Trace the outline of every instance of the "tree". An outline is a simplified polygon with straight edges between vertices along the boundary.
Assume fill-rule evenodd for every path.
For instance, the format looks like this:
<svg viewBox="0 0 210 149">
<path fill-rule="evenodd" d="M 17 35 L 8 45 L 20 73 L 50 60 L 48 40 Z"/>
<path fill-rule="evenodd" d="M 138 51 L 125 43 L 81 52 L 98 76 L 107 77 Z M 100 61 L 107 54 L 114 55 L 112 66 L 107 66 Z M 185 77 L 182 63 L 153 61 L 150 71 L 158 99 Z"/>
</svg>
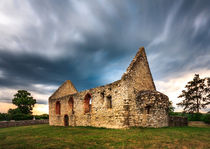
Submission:
<svg viewBox="0 0 210 149">
<path fill-rule="evenodd" d="M 185 85 L 186 90 L 183 90 L 181 95 L 178 96 L 178 98 L 184 98 L 184 100 L 176 105 L 183 107 L 184 107 L 184 112 L 194 113 L 195 112 L 199 113 L 199 110 L 203 108 L 205 109 L 206 108 L 208 104 L 210 104 L 209 91 L 210 91 L 209 88 L 208 84 L 205 83 L 205 79 L 200 79 L 199 74 L 195 74 L 193 81 L 189 81 L 186 86 Z"/>
<path fill-rule="evenodd" d="M 10 109 L 8 110 L 8 114 L 13 115 L 17 114 L 21 114 L 22 113 L 19 108 L 15 108 L 17 109 Z"/>
<path fill-rule="evenodd" d="M 169 112 L 174 112 L 175 108 L 174 106 L 173 108 L 173 102 L 171 101 L 169 101 Z"/>
<path fill-rule="evenodd" d="M 210 104 L 210 78 L 205 78 L 206 83 L 205 81 L 205 87 L 204 91 L 206 99 L 206 104 Z"/>
<path fill-rule="evenodd" d="M 18 90 L 18 91 L 14 96 L 14 100 L 13 98 L 12 103 L 16 105 L 17 107 L 18 108 L 14 111 L 8 111 L 12 113 L 13 112 L 17 112 L 19 111 L 24 114 L 31 114 L 34 106 L 36 103 L 36 99 L 33 98 L 30 93 L 25 90 Z"/>
<path fill-rule="evenodd" d="M 174 114 L 175 107 L 173 107 L 173 102 L 171 101 L 169 101 L 169 105 L 168 109 L 169 115 L 174 115 L 175 113 Z"/>
</svg>

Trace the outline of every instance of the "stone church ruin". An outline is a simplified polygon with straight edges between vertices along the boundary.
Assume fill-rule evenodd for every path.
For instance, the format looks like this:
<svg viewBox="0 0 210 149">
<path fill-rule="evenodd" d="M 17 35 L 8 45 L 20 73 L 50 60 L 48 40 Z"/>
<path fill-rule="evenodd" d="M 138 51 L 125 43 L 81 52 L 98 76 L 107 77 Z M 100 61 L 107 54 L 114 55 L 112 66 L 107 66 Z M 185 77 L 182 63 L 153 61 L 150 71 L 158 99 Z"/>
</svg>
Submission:
<svg viewBox="0 0 210 149">
<path fill-rule="evenodd" d="M 149 66 L 144 48 L 142 46 L 139 50 L 124 74 L 122 75 L 121 79 L 110 84 L 78 92 L 70 80 L 68 80 L 59 87 L 53 94 L 49 99 L 49 124 L 57 126 L 91 126 L 95 127 L 118 128 L 141 127 L 163 127 L 168 126 L 168 112 L 169 100 L 167 96 L 157 91 L 150 71 Z"/>
</svg>

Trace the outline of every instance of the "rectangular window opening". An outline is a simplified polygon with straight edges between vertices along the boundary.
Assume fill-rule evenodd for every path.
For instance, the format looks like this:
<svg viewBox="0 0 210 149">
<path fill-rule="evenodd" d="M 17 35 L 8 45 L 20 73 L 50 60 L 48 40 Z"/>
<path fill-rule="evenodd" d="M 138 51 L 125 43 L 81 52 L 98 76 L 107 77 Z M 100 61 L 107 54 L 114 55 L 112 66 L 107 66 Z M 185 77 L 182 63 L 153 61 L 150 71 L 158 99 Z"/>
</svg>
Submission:
<svg viewBox="0 0 210 149">
<path fill-rule="evenodd" d="M 111 109 L 112 107 L 112 97 L 111 96 L 107 96 L 107 108 Z"/>
</svg>

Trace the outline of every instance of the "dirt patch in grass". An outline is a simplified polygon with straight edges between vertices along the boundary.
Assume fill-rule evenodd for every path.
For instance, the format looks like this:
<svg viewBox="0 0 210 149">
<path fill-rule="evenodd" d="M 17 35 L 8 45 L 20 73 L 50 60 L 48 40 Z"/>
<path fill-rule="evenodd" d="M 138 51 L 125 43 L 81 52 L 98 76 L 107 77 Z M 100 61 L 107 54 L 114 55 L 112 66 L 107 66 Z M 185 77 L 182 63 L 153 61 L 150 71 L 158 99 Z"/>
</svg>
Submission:
<svg viewBox="0 0 210 149">
<path fill-rule="evenodd" d="M 188 124 L 189 126 L 194 127 L 207 127 L 208 128 L 209 127 L 210 129 L 210 124 L 205 123 L 202 121 L 189 121 Z"/>
</svg>

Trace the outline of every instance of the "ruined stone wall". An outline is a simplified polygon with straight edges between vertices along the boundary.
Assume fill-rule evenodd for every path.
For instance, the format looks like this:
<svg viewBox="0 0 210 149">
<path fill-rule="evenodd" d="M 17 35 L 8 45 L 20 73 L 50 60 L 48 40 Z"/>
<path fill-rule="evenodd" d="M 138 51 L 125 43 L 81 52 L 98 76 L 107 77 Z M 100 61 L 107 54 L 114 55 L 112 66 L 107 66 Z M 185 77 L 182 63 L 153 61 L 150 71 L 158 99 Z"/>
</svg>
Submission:
<svg viewBox="0 0 210 149">
<path fill-rule="evenodd" d="M 171 127 L 175 127 L 188 126 L 188 118 L 187 117 L 173 116 L 169 116 L 169 126 Z"/>
<path fill-rule="evenodd" d="M 135 103 L 132 107 L 131 105 L 129 120 L 130 118 L 129 125 L 132 126 L 151 127 L 164 127 L 168 126 L 168 110 L 169 100 L 167 96 L 161 93 L 160 92 L 147 90 L 148 91 L 141 91 L 136 94 Z"/>
<path fill-rule="evenodd" d="M 155 127 L 159 127 L 168 126 L 168 113 L 165 109 L 161 109 L 161 104 L 166 104 L 164 108 L 167 108 L 168 101 L 168 97 L 165 95 L 161 93 L 154 91 L 156 90 L 155 85 L 153 81 L 146 55 L 144 48 L 140 48 L 138 52 L 133 60 L 127 70 L 122 77 L 122 80 L 126 82 L 128 90 L 127 109 L 127 122 L 129 126 Z M 150 114 L 145 113 L 145 107 L 151 102 L 150 99 L 154 102 L 151 108 Z M 142 102 L 145 104 L 140 104 L 140 102 Z"/>
<path fill-rule="evenodd" d="M 49 105 L 50 125 L 53 125 L 64 126 L 64 116 L 67 115 L 69 116 L 69 125 L 72 126 L 93 126 L 97 127 L 118 128 L 124 128 L 128 127 L 127 122 L 126 114 L 126 110 L 127 92 L 127 85 L 122 81 L 118 81 L 111 84 L 104 86 L 99 87 L 92 89 L 83 91 L 79 93 L 74 94 L 65 96 L 60 98 L 50 99 L 49 101 Z M 92 98 L 91 99 L 91 111 L 87 113 L 84 112 L 84 99 L 86 95 L 86 94 L 90 94 Z M 60 101 L 61 105 L 61 113 L 60 115 L 56 114 L 55 107 L 56 101 Z M 68 102 L 71 96 L 74 100 L 73 111 L 68 107 L 70 107 L 68 103 Z M 108 102 L 107 98 L 110 98 L 111 95 L 112 103 L 112 107 L 110 108 L 107 107 Z"/>
<path fill-rule="evenodd" d="M 150 70 L 146 55 L 144 48 L 140 48 L 135 57 L 132 61 L 128 68 L 127 67 L 127 71 L 123 74 L 122 79 L 128 83 L 128 88 L 136 91 L 137 92 L 143 90 L 156 90 L 155 88 L 155 84 L 154 84 L 152 76 Z"/>
<path fill-rule="evenodd" d="M 48 124 L 49 122 L 49 120 L 47 119 L 43 120 L 28 120 L 14 121 L 4 121 L 0 122 L 0 128 L 7 127 L 23 126 L 33 125 L 44 124 Z"/>
<path fill-rule="evenodd" d="M 70 126 L 93 126 L 97 127 L 118 128 L 125 128 L 134 126 L 151 127 L 161 127 L 168 126 L 168 113 L 167 109 L 168 107 L 169 101 L 167 96 L 161 93 L 156 91 L 154 83 L 152 77 L 144 48 L 140 48 L 135 57 L 129 66 L 127 70 L 123 75 L 120 80 L 110 84 L 103 86 L 83 91 L 78 93 L 70 81 L 65 82 L 49 99 L 49 120 L 50 125 L 64 126 L 64 118 L 66 114 L 69 118 L 68 122 Z M 90 95 L 92 99 L 91 110 L 90 112 L 85 113 L 85 99 L 86 95 Z M 57 112 L 56 107 L 56 102 L 60 101 L 61 108 L 61 112 Z M 107 99 L 111 97 L 112 99 L 112 107 L 107 107 L 108 101 Z M 72 97 L 74 102 L 73 107 L 73 111 L 70 107 L 69 100 Z M 147 111 L 149 106 L 149 112 Z"/>
<path fill-rule="evenodd" d="M 117 128 L 126 128 L 135 126 L 138 127 L 163 127 L 168 126 L 168 109 L 169 101 L 167 96 L 159 92 L 150 90 L 137 92 L 136 94 L 134 91 L 135 98 L 129 98 L 127 92 L 131 90 L 127 88 L 128 84 L 124 81 L 117 81 L 115 83 L 88 90 L 78 93 L 66 96 L 59 98 L 49 100 L 50 110 L 50 125 L 64 126 L 64 116 L 68 114 L 69 120 L 69 126 L 92 126 L 96 127 Z M 84 105 L 84 99 L 87 94 L 90 94 L 92 98 L 91 111 L 85 114 Z M 58 100 L 61 104 L 61 113 L 56 115 L 55 105 Z M 106 99 L 111 96 L 112 100 L 112 107 L 108 109 L 107 104 L 108 100 Z M 69 105 L 69 98 L 73 98 L 74 102 L 73 107 L 73 111 Z"/>
</svg>

